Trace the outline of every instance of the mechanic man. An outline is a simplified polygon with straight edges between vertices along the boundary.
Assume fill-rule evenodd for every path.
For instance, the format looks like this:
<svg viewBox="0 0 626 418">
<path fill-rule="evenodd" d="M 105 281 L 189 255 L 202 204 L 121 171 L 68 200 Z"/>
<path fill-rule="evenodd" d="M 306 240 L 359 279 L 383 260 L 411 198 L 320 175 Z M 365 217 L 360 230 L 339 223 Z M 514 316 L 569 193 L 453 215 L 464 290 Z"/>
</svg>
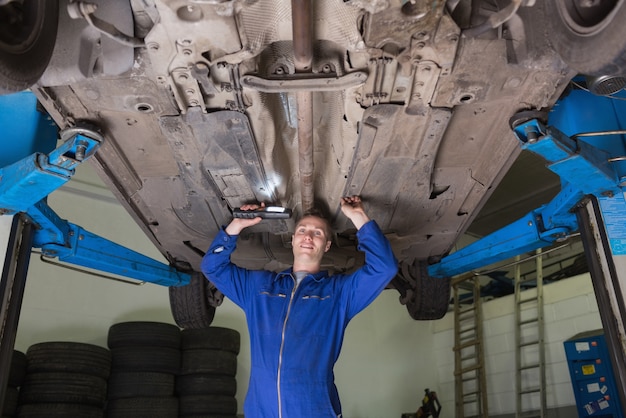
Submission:
<svg viewBox="0 0 626 418">
<path fill-rule="evenodd" d="M 236 218 L 216 236 L 202 262 L 202 271 L 217 288 L 245 311 L 251 342 L 251 375 L 244 407 L 245 418 L 309 418 L 341 417 L 341 407 L 334 379 L 333 367 L 339 355 L 346 327 L 349 321 L 375 299 L 397 273 L 397 263 L 389 244 L 376 223 L 367 217 L 360 196 L 344 197 L 341 202 L 341 210 L 357 228 L 358 248 L 365 253 L 365 264 L 353 273 L 329 275 L 320 269 L 322 257 L 331 247 L 331 231 L 329 221 L 316 214 L 305 214 L 296 225 L 292 241 L 294 259 L 292 268 L 279 272 L 246 270 L 231 263 L 230 256 L 235 249 L 237 237 L 244 228 L 259 223 L 262 218 L 246 219 Z M 243 210 L 255 210 L 259 205 L 244 205 Z"/>
</svg>

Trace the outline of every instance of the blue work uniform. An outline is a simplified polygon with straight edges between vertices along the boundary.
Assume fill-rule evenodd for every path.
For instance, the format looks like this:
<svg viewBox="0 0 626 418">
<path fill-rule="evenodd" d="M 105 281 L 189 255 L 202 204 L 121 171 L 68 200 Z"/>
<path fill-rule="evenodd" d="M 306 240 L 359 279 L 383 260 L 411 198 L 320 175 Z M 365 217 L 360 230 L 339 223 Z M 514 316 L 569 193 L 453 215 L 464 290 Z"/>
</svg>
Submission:
<svg viewBox="0 0 626 418">
<path fill-rule="evenodd" d="M 218 233 L 202 261 L 202 271 L 215 286 L 245 312 L 250 335 L 251 367 L 249 387 L 244 406 L 245 418 L 320 418 L 341 416 L 341 407 L 334 379 L 333 367 L 339 355 L 346 327 L 349 321 L 376 298 L 397 273 L 397 263 L 388 241 L 374 221 L 369 221 L 357 231 L 358 249 L 365 253 L 365 264 L 353 273 L 329 276 L 326 271 L 307 275 L 297 287 L 292 268 L 279 273 L 268 271 L 243 269 L 231 263 L 230 256 L 235 249 L 237 236 L 230 236 L 223 230 Z"/>
</svg>

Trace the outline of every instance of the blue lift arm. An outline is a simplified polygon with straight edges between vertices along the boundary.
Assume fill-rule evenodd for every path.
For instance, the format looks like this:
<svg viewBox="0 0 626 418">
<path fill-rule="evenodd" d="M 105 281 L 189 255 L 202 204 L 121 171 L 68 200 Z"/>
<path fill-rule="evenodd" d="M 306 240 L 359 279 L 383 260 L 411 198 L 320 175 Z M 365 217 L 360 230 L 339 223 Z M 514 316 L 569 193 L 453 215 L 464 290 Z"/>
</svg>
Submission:
<svg viewBox="0 0 626 418">
<path fill-rule="evenodd" d="M 188 284 L 191 278 L 190 274 L 178 271 L 174 268 L 90 232 L 79 226 L 61 219 L 42 199 L 27 210 L 26 215 L 31 218 L 38 227 L 34 237 L 33 248 L 41 248 L 43 257 L 56 258 L 60 261 L 88 268 L 165 286 L 179 286 Z"/>
<path fill-rule="evenodd" d="M 48 154 L 37 152 L 12 164 L 0 169 L 0 175 L 2 179 L 0 186 L 0 207 L 3 214 L 13 214 L 24 211 L 49 194 L 63 185 L 74 175 L 76 167 L 84 161 L 88 160 L 99 148 L 102 138 L 97 132 L 86 127 L 82 128 L 71 128 L 62 132 L 61 137 L 64 142 L 59 147 Z M 89 131 L 91 136 L 87 136 Z"/>
<path fill-rule="evenodd" d="M 179 286 L 188 284 L 192 276 L 118 244 L 89 232 L 78 226 L 60 218 L 47 204 L 46 199 L 49 194 L 69 181 L 74 174 L 76 167 L 93 156 L 103 141 L 102 136 L 93 128 L 86 126 L 77 126 L 60 132 L 63 144 L 48 154 L 38 152 L 0 169 L 0 213 L 5 214 L 25 213 L 32 221 L 36 227 L 33 248 L 40 248 L 45 257 L 57 257 L 60 261 L 139 280 L 167 286 Z"/>
<path fill-rule="evenodd" d="M 624 143 L 619 140 L 598 142 L 598 147 L 575 137 L 570 137 L 554 127 L 548 127 L 537 119 L 531 119 L 513 127 L 515 135 L 521 143 L 522 148 L 537 154 L 546 159 L 548 168 L 560 176 L 562 184 L 561 191 L 547 204 L 532 211 L 522 218 L 445 257 L 439 262 L 428 267 L 428 274 L 435 278 L 451 277 L 511 258 L 517 255 L 544 247 L 565 239 L 578 230 L 578 222 L 573 209 L 588 195 L 594 195 L 601 199 L 623 199 L 622 181 L 625 177 L 620 164 L 616 164 L 624 154 Z"/>
</svg>

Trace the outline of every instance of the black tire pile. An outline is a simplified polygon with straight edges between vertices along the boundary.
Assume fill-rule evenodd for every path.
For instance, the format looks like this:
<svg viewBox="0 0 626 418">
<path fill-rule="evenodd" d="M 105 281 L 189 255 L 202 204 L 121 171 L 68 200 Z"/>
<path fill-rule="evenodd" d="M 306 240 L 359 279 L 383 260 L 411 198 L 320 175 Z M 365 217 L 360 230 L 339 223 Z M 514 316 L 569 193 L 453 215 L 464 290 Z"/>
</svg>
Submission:
<svg viewBox="0 0 626 418">
<path fill-rule="evenodd" d="M 44 342 L 30 346 L 26 353 L 27 364 L 24 380 L 19 390 L 19 404 L 17 417 L 22 418 L 77 417 L 88 418 L 104 418 L 104 410 L 107 393 L 107 383 L 111 367 L 111 354 L 108 349 L 91 344 L 72 342 Z"/>
<path fill-rule="evenodd" d="M 65 342 L 51 342 L 35 344 L 24 354 L 15 350 L 2 417 L 45 418 L 69 417 L 76 418 L 237 418 L 236 383 L 237 358 L 240 348 L 240 335 L 236 330 L 217 327 L 181 330 L 175 325 L 156 322 L 125 322 L 110 326 L 107 341 L 108 348 L 83 343 Z"/>
<path fill-rule="evenodd" d="M 181 331 L 181 338 L 182 360 L 181 369 L 176 381 L 176 390 L 180 403 L 180 417 L 236 418 L 237 402 L 235 396 L 237 388 L 236 380 L 237 358 L 240 348 L 240 336 L 238 332 L 232 329 L 215 327 L 200 329 L 186 329 Z"/>
<path fill-rule="evenodd" d="M 178 417 L 178 400 L 175 396 L 175 377 L 180 370 L 181 354 L 180 345 L 181 337 L 179 328 L 174 325 L 156 322 L 125 322 L 112 325 L 109 329 L 107 343 L 112 355 L 112 369 L 109 385 L 107 408 L 107 416 L 119 418 L 134 417 L 169 418 Z"/>
</svg>

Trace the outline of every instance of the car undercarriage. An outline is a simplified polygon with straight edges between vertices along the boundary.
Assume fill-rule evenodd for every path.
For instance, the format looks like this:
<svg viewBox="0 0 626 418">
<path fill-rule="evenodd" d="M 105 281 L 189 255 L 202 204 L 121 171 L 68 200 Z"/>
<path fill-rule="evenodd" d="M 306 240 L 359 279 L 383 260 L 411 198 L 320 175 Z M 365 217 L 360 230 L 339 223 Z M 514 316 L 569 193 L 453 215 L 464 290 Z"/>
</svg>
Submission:
<svg viewBox="0 0 626 418">
<path fill-rule="evenodd" d="M 339 210 L 341 196 L 361 195 L 369 216 L 375 219 L 389 239 L 402 268 L 398 279 L 388 286 L 398 288 L 414 319 L 431 319 L 444 313 L 429 314 L 413 308 L 405 290 L 418 286 L 426 264 L 436 262 L 451 252 L 521 151 L 511 129 L 509 120 L 521 111 L 551 109 L 579 70 L 575 57 L 562 57 L 569 40 L 558 40 L 556 10 L 563 1 L 436 0 L 428 1 L 373 0 L 264 1 L 260 0 L 127 0 L 80 2 L 24 2 L 0 1 L 0 9 L 14 8 L 37 23 L 37 9 L 58 8 L 58 27 L 51 57 L 37 80 L 21 80 L 14 67 L 0 71 L 1 91 L 30 87 L 42 106 L 62 129 L 86 122 L 98 127 L 105 139 L 91 164 L 171 265 L 183 271 L 198 271 L 201 257 L 219 228 L 228 223 L 233 209 L 254 201 L 292 208 L 297 216 L 314 207 L 327 213 L 334 229 L 334 247 L 323 260 L 323 268 L 344 272 L 359 265 L 361 255 L 356 249 L 355 229 Z M 233 260 L 246 268 L 282 269 L 291 264 L 290 240 L 295 219 L 265 221 L 243 233 Z M 186 304 L 188 292 L 207 294 L 209 312 L 220 303 L 220 294 L 203 280 L 187 289 L 172 289 L 172 304 Z M 616 61 L 624 46 L 584 70 L 593 75 L 622 73 L 624 64 Z M 624 12 L 620 4 L 604 14 L 606 20 Z M 185 324 L 181 306 L 174 308 L 179 323 Z M 436 296 L 447 306 L 450 293 Z"/>
</svg>

